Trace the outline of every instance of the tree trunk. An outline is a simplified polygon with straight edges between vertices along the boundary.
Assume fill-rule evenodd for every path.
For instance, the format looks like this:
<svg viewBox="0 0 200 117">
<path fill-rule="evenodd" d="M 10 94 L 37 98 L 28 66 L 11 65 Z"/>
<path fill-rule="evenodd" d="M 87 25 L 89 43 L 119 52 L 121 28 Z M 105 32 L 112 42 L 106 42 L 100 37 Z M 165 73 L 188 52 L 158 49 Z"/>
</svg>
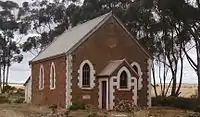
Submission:
<svg viewBox="0 0 200 117">
<path fill-rule="evenodd" d="M 164 97 L 166 89 L 165 86 L 166 88 L 166 73 L 167 75 L 166 71 L 167 73 L 166 68 L 166 57 L 164 57 L 164 63 L 163 70 L 164 68 L 163 73 L 164 71 L 163 76 L 163 83 L 164 81 L 163 86 L 163 92 L 162 93 L 164 94 L 162 94 Z"/>
<path fill-rule="evenodd" d="M 0 93 L 2 93 L 2 79 L 1 81 L 2 77 L 2 69 L 0 65 Z"/>
<path fill-rule="evenodd" d="M 181 64 L 180 68 L 181 66 L 180 71 L 180 77 L 178 78 L 180 78 L 178 87 L 176 91 L 176 97 L 177 95 L 177 98 L 180 93 L 180 89 L 182 84 L 183 70 L 183 63 L 182 50 L 182 45 L 180 46 L 181 48 L 179 53 L 180 55 L 179 54 L 180 58 L 180 66 Z"/>
<path fill-rule="evenodd" d="M 152 65 L 152 69 L 153 81 L 153 86 L 156 98 L 158 96 L 156 86 L 155 74 L 155 70 L 154 63 Z"/>
<path fill-rule="evenodd" d="M 198 104 L 200 104 L 200 47 L 199 49 L 200 45 L 200 41 L 194 41 L 196 42 L 196 46 L 197 60 L 197 70 L 198 84 L 198 97 L 197 95 Z"/>
<path fill-rule="evenodd" d="M 159 67 L 158 65 L 159 69 L 159 72 L 158 70 L 159 74 L 160 86 L 161 93 L 160 93 L 162 97 L 163 95 L 162 96 L 163 92 L 163 88 L 162 84 L 161 71 L 161 64 L 163 63 L 159 62 Z"/>
<path fill-rule="evenodd" d="M 2 86 L 3 91 L 4 91 L 5 83 L 5 73 L 6 65 L 4 63 L 3 68 L 3 83 L 2 81 L 3 88 Z M 3 93 L 4 93 L 4 92 L 3 92 Z"/>
<path fill-rule="evenodd" d="M 8 84 L 9 70 L 10 66 L 8 65 L 7 64 L 6 76 L 6 87 Z"/>
</svg>

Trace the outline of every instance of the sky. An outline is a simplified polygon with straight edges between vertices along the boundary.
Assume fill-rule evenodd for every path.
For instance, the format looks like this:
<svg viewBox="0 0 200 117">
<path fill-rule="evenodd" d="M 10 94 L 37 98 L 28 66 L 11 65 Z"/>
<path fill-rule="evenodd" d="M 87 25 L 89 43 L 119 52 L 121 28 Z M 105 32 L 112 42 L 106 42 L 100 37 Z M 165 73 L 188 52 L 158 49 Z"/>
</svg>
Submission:
<svg viewBox="0 0 200 117">
<path fill-rule="evenodd" d="M 11 66 L 10 71 L 9 78 L 9 82 L 16 83 L 24 83 L 26 80 L 31 74 L 31 70 L 29 66 L 28 62 L 33 59 L 34 56 L 32 54 L 28 53 L 23 53 L 24 57 L 24 58 L 21 63 L 15 63 Z M 185 58 L 184 61 L 184 66 L 183 79 L 183 83 L 193 83 L 191 84 L 197 83 L 197 78 L 196 74 L 189 64 Z M 196 58 L 195 50 L 193 48 L 190 52 L 190 55 L 193 57 L 191 58 Z M 30 0 L 12 0 L 14 1 L 20 4 L 21 4 L 25 1 L 32 1 Z M 170 80 L 168 79 L 167 79 L 168 81 Z M 157 81 L 158 83 L 158 78 Z M 31 35 L 30 33 L 29 35 Z"/>
</svg>

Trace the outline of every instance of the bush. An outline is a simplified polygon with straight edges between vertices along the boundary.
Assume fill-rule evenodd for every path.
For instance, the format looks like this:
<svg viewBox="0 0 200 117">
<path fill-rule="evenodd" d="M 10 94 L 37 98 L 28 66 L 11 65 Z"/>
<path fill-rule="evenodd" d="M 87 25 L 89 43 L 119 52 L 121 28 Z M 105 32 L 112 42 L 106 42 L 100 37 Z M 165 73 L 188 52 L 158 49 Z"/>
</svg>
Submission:
<svg viewBox="0 0 200 117">
<path fill-rule="evenodd" d="M 14 91 L 15 90 L 17 90 L 15 89 L 17 88 L 7 85 L 3 88 L 2 93 L 6 93 L 4 92 L 9 93 L 10 93 Z"/>
<path fill-rule="evenodd" d="M 0 96 L 0 104 L 6 103 L 10 103 L 10 102 L 6 96 Z"/>
<path fill-rule="evenodd" d="M 92 113 L 87 116 L 89 117 L 98 117 L 98 114 L 96 113 Z"/>
<path fill-rule="evenodd" d="M 174 97 L 169 96 L 171 97 L 165 97 L 160 96 L 152 98 L 152 106 L 163 106 L 174 107 L 183 109 L 194 110 L 196 106 L 196 99 L 190 98 Z"/>
<path fill-rule="evenodd" d="M 69 108 L 69 110 L 85 110 L 85 104 L 77 103 L 72 103 L 72 104 Z"/>
<path fill-rule="evenodd" d="M 122 112 L 133 112 L 139 110 L 139 109 L 133 102 L 133 101 L 126 100 L 123 100 L 119 101 L 119 102 L 114 108 L 115 111 Z"/>
<path fill-rule="evenodd" d="M 49 107 L 54 115 L 55 111 L 56 113 L 57 108 L 58 108 L 56 104 L 53 104 L 49 106 Z"/>
<path fill-rule="evenodd" d="M 23 98 L 19 98 L 15 100 L 14 103 L 23 103 L 25 99 Z"/>
</svg>

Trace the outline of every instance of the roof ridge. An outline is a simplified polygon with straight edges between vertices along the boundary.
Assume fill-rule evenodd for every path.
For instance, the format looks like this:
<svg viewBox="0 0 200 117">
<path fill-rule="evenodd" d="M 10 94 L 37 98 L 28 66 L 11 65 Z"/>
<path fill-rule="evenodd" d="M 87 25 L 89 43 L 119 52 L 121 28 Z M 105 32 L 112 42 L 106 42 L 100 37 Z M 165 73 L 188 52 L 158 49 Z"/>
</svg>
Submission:
<svg viewBox="0 0 200 117">
<path fill-rule="evenodd" d="M 114 18 L 125 31 L 131 38 L 131 39 L 135 41 L 136 44 L 144 53 L 145 54 L 149 57 L 152 58 L 152 56 L 150 56 L 150 55 L 144 47 L 140 44 L 136 38 L 133 38 L 133 36 L 128 30 L 125 26 L 126 25 L 122 25 L 124 24 L 113 14 L 113 16 Z"/>
<path fill-rule="evenodd" d="M 100 21 L 95 24 L 93 28 L 84 34 L 79 41 L 75 43 L 72 47 L 68 48 L 70 49 L 66 51 L 67 50 L 63 50 L 66 52 L 58 53 L 60 54 L 59 55 L 64 53 L 66 53 L 78 43 L 82 40 L 82 38 L 86 37 L 84 36 L 91 32 L 91 30 L 92 30 L 97 27 L 100 23 L 106 19 L 107 17 L 108 15 L 108 17 L 111 16 L 111 12 L 107 13 L 106 13 L 100 16 L 94 18 L 78 25 L 70 29 L 65 30 L 61 35 L 54 37 L 53 41 L 47 45 L 47 47 L 45 49 L 41 50 L 42 51 L 29 62 L 41 60 L 52 56 L 54 55 L 49 56 L 44 58 L 44 57 L 37 60 L 36 58 L 44 52 L 54 43 L 58 40 L 60 36 L 65 35 L 63 34 L 68 33 L 74 31 L 74 30 L 79 28 L 84 25 L 86 25 L 90 22 L 94 21 L 98 19 L 100 19 Z M 59 54 L 55 54 L 56 55 L 58 55 Z"/>
</svg>

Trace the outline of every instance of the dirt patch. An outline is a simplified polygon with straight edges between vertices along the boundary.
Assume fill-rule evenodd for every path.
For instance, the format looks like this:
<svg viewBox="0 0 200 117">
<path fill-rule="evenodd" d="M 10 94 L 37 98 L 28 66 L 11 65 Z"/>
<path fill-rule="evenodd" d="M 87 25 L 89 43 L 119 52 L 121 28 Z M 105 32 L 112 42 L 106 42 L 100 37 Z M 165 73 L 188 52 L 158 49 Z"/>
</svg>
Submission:
<svg viewBox="0 0 200 117">
<path fill-rule="evenodd" d="M 51 111 L 47 108 L 43 107 L 38 107 L 32 106 L 25 104 L 0 104 L 0 117 L 26 117 L 30 115 L 31 114 L 37 114 L 42 113 L 40 114 L 48 113 Z"/>
<path fill-rule="evenodd" d="M 0 104 L 0 117 L 65 117 L 65 109 L 57 111 L 57 113 L 56 114 L 52 114 L 50 109 L 49 109 L 45 107 L 37 107 L 29 105 L 23 104 Z M 189 117 L 188 115 L 192 113 L 192 114 L 196 114 L 193 112 L 192 112 L 175 108 L 167 107 L 169 108 L 159 107 L 153 107 L 153 108 L 136 113 L 137 116 L 135 117 L 148 117 L 147 115 L 149 115 L 149 117 L 184 117 Z M 71 111 L 70 113 L 70 117 L 87 117 L 89 114 L 89 112 L 85 110 L 80 110 L 76 111 Z M 129 117 L 133 116 L 133 114 L 121 113 L 111 112 L 99 111 L 100 115 L 105 115 L 105 112 L 108 116 L 109 117 L 122 117 L 118 115 L 123 115 L 123 117 L 126 117 L 126 115 L 129 115 Z M 196 117 L 198 117 L 197 115 Z"/>
</svg>

